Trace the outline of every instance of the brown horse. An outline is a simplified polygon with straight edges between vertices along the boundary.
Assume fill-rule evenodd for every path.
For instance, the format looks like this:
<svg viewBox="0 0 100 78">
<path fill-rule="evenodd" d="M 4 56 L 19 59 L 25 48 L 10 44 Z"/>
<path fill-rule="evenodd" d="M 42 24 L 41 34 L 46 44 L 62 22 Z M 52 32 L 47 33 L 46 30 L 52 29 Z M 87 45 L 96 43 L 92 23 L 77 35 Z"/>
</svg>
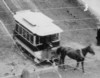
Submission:
<svg viewBox="0 0 100 78">
<path fill-rule="evenodd" d="M 57 48 L 56 54 L 59 56 L 60 56 L 60 64 L 64 64 L 65 57 L 66 55 L 72 59 L 76 60 L 77 62 L 76 68 L 73 70 L 76 70 L 77 68 L 78 66 L 79 68 L 79 64 L 80 62 L 82 66 L 82 70 L 84 73 L 84 61 L 87 54 L 88 53 L 95 55 L 95 53 L 91 46 L 92 45 L 90 45 L 86 47 L 81 49 L 76 49 L 76 50 L 70 47 L 63 47 L 61 46 Z"/>
</svg>

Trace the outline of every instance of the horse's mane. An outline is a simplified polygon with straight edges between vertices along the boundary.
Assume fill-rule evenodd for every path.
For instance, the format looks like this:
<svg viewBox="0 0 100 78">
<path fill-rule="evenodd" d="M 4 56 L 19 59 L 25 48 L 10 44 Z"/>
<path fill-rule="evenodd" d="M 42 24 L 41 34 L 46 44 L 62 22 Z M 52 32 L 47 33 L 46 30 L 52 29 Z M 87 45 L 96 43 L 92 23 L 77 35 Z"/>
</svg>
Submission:
<svg viewBox="0 0 100 78">
<path fill-rule="evenodd" d="M 89 45 L 81 49 L 84 50 L 86 50 L 92 47 Z"/>
</svg>

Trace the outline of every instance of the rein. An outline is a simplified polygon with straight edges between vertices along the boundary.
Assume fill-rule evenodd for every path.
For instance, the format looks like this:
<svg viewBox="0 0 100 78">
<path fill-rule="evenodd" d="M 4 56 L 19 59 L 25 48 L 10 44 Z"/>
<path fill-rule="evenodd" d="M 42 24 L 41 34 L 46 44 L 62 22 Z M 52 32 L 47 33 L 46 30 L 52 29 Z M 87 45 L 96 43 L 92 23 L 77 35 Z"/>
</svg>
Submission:
<svg viewBox="0 0 100 78">
<path fill-rule="evenodd" d="M 82 52 L 82 49 L 80 49 L 80 54 L 84 59 L 85 57 Z"/>
</svg>

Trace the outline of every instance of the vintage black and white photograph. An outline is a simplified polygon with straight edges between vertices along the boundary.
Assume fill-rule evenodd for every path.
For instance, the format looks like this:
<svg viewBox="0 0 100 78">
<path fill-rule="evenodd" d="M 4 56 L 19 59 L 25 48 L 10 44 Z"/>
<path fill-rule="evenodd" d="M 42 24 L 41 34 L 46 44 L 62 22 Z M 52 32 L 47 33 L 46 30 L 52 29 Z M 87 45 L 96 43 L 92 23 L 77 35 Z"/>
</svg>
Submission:
<svg viewBox="0 0 100 78">
<path fill-rule="evenodd" d="M 0 0 L 0 78 L 100 78 L 100 0 Z"/>
</svg>

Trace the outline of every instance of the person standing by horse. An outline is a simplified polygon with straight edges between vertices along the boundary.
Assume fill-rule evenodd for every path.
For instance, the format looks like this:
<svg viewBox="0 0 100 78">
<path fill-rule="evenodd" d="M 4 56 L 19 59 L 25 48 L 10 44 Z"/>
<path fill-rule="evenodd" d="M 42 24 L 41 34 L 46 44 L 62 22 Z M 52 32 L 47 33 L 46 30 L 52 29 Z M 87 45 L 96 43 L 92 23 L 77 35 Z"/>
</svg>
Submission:
<svg viewBox="0 0 100 78">
<path fill-rule="evenodd" d="M 97 41 L 97 45 L 100 46 L 100 26 L 98 26 L 97 29 L 97 36 L 96 37 Z"/>
</svg>

